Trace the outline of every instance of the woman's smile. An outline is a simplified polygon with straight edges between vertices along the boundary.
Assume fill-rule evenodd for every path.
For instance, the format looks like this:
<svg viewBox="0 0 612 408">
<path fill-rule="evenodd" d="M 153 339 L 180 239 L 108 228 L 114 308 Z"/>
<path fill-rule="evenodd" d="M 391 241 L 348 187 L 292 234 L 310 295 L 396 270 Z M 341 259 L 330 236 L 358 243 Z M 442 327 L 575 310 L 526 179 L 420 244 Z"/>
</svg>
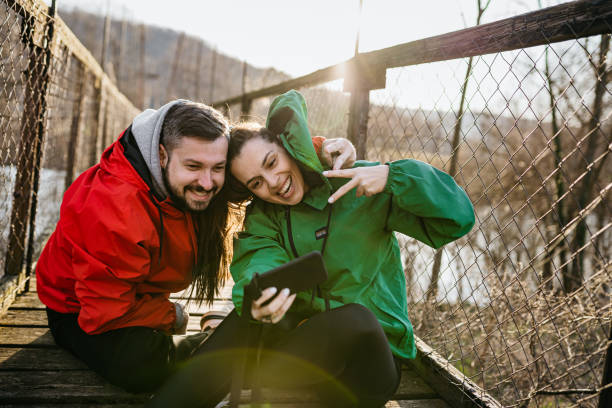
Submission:
<svg viewBox="0 0 612 408">
<path fill-rule="evenodd" d="M 241 151 L 231 162 L 231 171 L 235 178 L 243 184 L 260 199 L 273 203 L 285 205 L 295 205 L 301 202 L 308 187 L 305 183 L 301 171 L 296 162 L 286 151 L 283 147 L 275 143 L 259 138 L 254 138 L 243 145 Z"/>
</svg>

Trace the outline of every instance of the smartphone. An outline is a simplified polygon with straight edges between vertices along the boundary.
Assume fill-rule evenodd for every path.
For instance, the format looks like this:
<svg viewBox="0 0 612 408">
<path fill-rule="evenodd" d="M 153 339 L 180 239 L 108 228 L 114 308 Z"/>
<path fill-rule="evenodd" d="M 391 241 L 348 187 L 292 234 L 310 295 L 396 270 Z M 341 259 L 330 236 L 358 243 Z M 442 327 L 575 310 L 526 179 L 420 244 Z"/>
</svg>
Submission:
<svg viewBox="0 0 612 408">
<path fill-rule="evenodd" d="M 257 274 L 254 278 L 256 286 L 260 291 L 268 287 L 275 286 L 279 291 L 287 287 L 292 293 L 309 290 L 326 280 L 328 275 L 321 253 L 318 251 L 314 251 L 294 259 L 287 263 L 261 274 Z"/>
<path fill-rule="evenodd" d="M 242 312 L 243 316 L 251 316 L 251 312 L 250 308 L 251 302 L 261 297 L 262 290 L 271 287 L 276 287 L 279 291 L 285 288 L 289 289 L 291 294 L 312 289 L 326 280 L 328 275 L 321 253 L 318 251 L 314 251 L 294 259 L 280 266 L 263 273 L 256 273 L 249 284 L 244 287 L 244 299 L 242 307 Z M 264 306 L 272 301 L 281 292 L 277 292 L 277 294 L 264 302 L 261 306 Z"/>
</svg>

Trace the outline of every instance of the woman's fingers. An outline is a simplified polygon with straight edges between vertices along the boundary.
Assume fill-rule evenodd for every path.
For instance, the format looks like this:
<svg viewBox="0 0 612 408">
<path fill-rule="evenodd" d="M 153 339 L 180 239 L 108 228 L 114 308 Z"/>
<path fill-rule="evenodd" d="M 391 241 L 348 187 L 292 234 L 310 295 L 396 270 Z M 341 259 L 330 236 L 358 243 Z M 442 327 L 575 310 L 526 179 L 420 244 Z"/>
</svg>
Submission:
<svg viewBox="0 0 612 408">
<path fill-rule="evenodd" d="M 263 307 L 262 305 L 276 294 L 277 290 L 271 287 L 272 288 L 267 288 L 262 292 L 262 296 L 253 302 L 251 313 L 254 319 L 267 323 L 271 323 L 276 316 L 280 315 L 279 321 L 286 312 L 282 311 L 286 301 L 290 298 L 288 289 L 281 290 L 279 294 L 267 304 Z M 292 300 L 287 308 L 291 305 Z"/>
<path fill-rule="evenodd" d="M 328 200 L 329 203 L 332 203 L 336 201 L 348 192 L 359 184 L 359 180 L 356 178 L 354 178 L 342 186 L 331 195 Z"/>
<path fill-rule="evenodd" d="M 389 167 L 385 165 L 377 165 L 379 166 L 363 167 L 341 170 L 332 170 L 323 172 L 323 175 L 329 178 L 337 177 L 342 178 L 351 178 L 351 180 L 339 188 L 327 201 L 333 203 L 353 188 L 357 187 L 356 193 L 356 197 L 364 196 L 370 196 L 382 192 L 387 182 L 388 177 Z"/>
<path fill-rule="evenodd" d="M 324 164 L 334 169 L 349 168 L 353 166 L 356 159 L 356 151 L 353 145 L 346 139 L 326 139 L 323 143 L 321 153 L 323 157 Z"/>
<path fill-rule="evenodd" d="M 261 296 L 257 299 L 253 301 L 254 306 L 259 307 L 268 300 L 274 296 L 277 292 L 277 288 L 273 287 L 268 287 L 261 292 Z"/>
<path fill-rule="evenodd" d="M 291 295 L 290 295 L 281 306 L 275 314 L 274 312 L 271 316 L 271 322 L 275 324 L 279 322 L 284 316 L 291 306 L 294 300 L 295 300 L 296 295 L 295 293 Z"/>
<path fill-rule="evenodd" d="M 346 168 L 349 168 L 353 166 L 355 162 L 355 156 L 353 151 L 347 150 L 340 154 L 333 160 L 332 167 L 335 170 Z"/>
</svg>

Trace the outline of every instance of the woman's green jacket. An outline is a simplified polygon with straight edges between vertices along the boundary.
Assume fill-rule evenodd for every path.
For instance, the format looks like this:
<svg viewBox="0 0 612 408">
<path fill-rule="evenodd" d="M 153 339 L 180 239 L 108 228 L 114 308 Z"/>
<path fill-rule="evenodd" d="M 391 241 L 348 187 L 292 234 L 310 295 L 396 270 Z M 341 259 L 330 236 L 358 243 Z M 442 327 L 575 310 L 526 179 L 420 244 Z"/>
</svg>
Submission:
<svg viewBox="0 0 612 408">
<path fill-rule="evenodd" d="M 393 354 L 403 358 L 414 358 L 416 354 L 412 326 L 408 317 L 405 277 L 401 261 L 400 249 L 394 231 L 410 236 L 436 249 L 466 234 L 474 224 L 473 208 L 464 190 L 448 175 L 423 162 L 408 159 L 388 163 L 389 173 L 384 191 L 371 197 L 356 197 L 354 188 L 334 203 L 324 257 L 328 278 L 321 286 L 321 290 L 329 294 L 332 308 L 351 303 L 358 303 L 370 309 L 377 317 L 389 341 Z M 313 147 L 306 123 L 306 108 L 302 96 L 294 90 L 275 99 L 271 106 L 267 126 L 274 127 L 275 113 L 283 112 L 281 140 L 291 156 L 299 162 L 306 171 L 319 174 L 322 182 L 307 192 L 301 202 L 291 208 L 254 199 L 247 209 L 244 231 L 234 241 L 234 255 L 231 270 L 234 281 L 233 300 L 238 311 L 242 308 L 243 289 L 257 271 L 261 273 L 285 263 L 294 258 L 288 231 L 287 217 L 290 217 L 292 240 L 299 256 L 315 250 L 321 251 L 324 239 L 317 239 L 315 232 L 326 226 L 330 207 L 327 201 L 332 193 L 349 179 L 326 178 L 321 175 L 322 168 Z M 302 291 L 297 297 L 290 310 L 306 317 L 325 310 L 324 300 Z M 357 161 L 356 166 L 371 166 L 379 163 Z M 293 115 L 286 122 L 288 110 Z"/>
</svg>

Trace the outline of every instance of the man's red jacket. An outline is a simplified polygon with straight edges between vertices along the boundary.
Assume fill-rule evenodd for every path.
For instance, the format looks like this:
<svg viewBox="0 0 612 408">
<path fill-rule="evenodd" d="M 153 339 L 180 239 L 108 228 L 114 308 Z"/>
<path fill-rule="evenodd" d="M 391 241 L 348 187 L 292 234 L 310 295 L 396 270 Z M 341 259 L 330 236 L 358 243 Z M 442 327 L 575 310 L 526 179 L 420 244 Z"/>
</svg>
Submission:
<svg viewBox="0 0 612 408">
<path fill-rule="evenodd" d="M 197 243 L 191 215 L 174 207 L 168 199 L 161 201 L 156 199 L 149 186 L 126 157 L 124 144 L 118 139 L 104 152 L 100 162 L 80 175 L 64 194 L 58 225 L 46 245 L 36 266 L 37 289 L 40 300 L 51 309 L 63 313 L 78 313 L 79 326 L 87 333 L 96 334 L 127 326 L 142 326 L 168 331 L 173 327 L 176 319 L 174 304 L 168 300 L 170 293 L 185 289 L 190 284 L 192 269 L 195 263 Z"/>
</svg>

